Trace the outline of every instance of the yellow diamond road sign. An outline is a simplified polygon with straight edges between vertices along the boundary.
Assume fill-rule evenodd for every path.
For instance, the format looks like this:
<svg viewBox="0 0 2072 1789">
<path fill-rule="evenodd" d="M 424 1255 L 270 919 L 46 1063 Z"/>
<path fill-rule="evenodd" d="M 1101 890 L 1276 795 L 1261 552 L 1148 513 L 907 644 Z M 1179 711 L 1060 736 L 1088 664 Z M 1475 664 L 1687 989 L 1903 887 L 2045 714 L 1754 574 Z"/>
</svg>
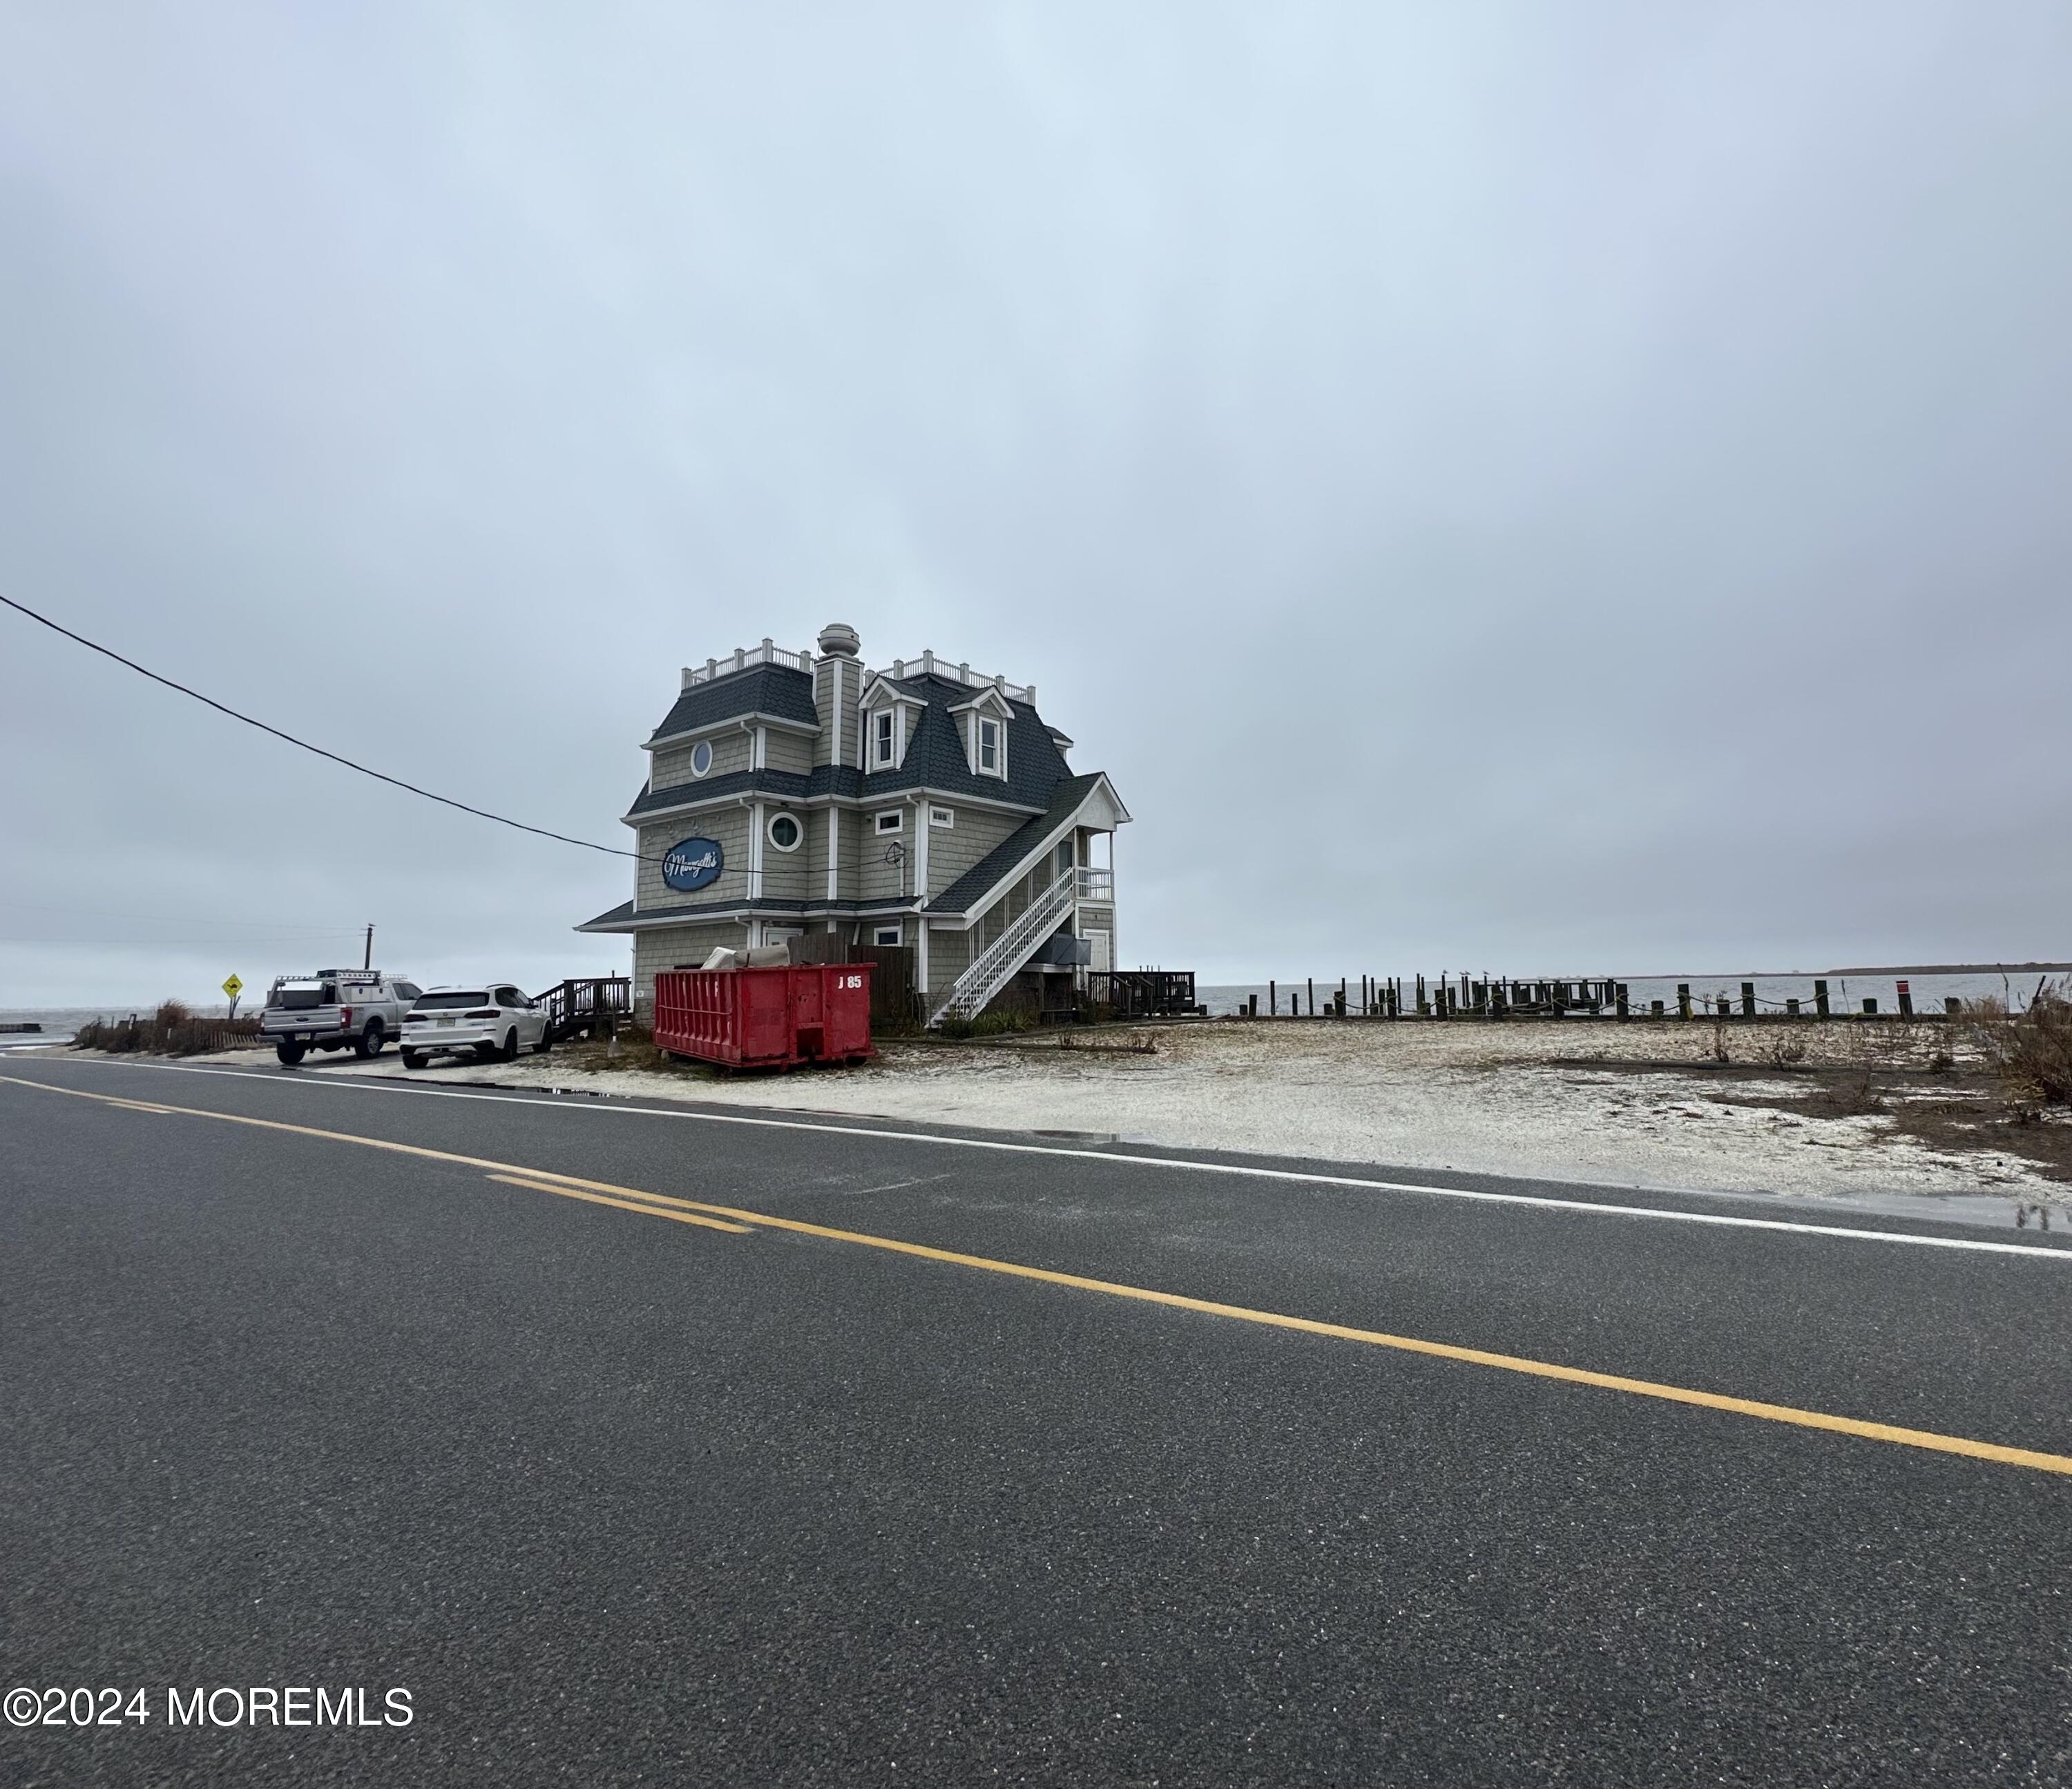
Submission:
<svg viewBox="0 0 2072 1789">
<path fill-rule="evenodd" d="M 243 985 L 239 977 L 233 972 L 221 985 L 224 992 L 232 999 L 236 999 L 241 991 Z"/>
</svg>

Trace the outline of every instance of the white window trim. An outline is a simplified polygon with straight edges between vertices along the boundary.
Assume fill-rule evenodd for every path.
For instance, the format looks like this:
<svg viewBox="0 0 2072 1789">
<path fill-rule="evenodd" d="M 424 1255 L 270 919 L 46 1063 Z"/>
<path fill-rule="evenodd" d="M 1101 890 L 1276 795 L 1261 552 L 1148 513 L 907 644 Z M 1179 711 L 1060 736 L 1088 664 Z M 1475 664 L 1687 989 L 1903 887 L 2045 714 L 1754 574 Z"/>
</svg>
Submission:
<svg viewBox="0 0 2072 1789">
<path fill-rule="evenodd" d="M 800 849 L 805 841 L 805 823 L 801 816 L 787 810 L 780 810 L 769 815 L 765 825 L 765 833 L 771 849 L 788 855 Z M 787 846 L 779 841 L 775 834 L 775 827 L 780 818 L 791 820 L 796 835 L 792 843 Z"/>
<path fill-rule="evenodd" d="M 1006 779 L 1007 732 L 1006 724 L 997 717 L 974 710 L 971 715 L 968 741 L 969 765 L 973 775 L 997 778 L 1004 782 Z M 995 727 L 996 764 L 989 769 L 982 763 L 983 728 L 989 724 Z"/>
<path fill-rule="evenodd" d="M 953 830 L 956 822 L 955 810 L 949 807 L 931 804 L 928 810 L 928 822 L 931 827 Z"/>
<path fill-rule="evenodd" d="M 903 760 L 906 734 L 904 705 L 888 703 L 871 709 L 868 723 L 868 768 L 874 770 L 897 767 Z M 889 718 L 891 722 L 890 737 L 891 749 L 890 756 L 880 756 L 879 747 L 880 721 Z"/>
<path fill-rule="evenodd" d="M 903 927 L 897 924 L 890 926 L 877 926 L 873 927 L 873 943 L 876 948 L 900 947 L 903 943 Z"/>
<path fill-rule="evenodd" d="M 877 812 L 874 816 L 874 836 L 896 833 L 903 831 L 904 809 L 887 809 Z"/>
<path fill-rule="evenodd" d="M 700 740 L 690 748 L 687 765 L 692 779 L 702 779 L 711 772 L 714 759 L 713 744 L 710 740 Z M 704 755 L 704 764 L 701 768 L 697 759 L 701 752 Z"/>
</svg>

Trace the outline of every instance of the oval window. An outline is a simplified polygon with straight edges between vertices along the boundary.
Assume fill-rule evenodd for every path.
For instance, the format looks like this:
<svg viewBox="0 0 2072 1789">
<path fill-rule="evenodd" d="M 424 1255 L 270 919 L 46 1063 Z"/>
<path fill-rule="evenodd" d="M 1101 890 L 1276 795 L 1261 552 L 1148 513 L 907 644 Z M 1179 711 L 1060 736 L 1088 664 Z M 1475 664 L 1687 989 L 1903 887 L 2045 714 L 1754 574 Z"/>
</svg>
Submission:
<svg viewBox="0 0 2072 1789">
<path fill-rule="evenodd" d="M 695 777 L 702 778 L 709 772 L 713 762 L 713 748 L 710 742 L 701 741 L 692 748 L 689 762 L 691 773 Z"/>
<path fill-rule="evenodd" d="M 787 813 L 781 813 L 774 816 L 769 823 L 768 837 L 771 844 L 779 850 L 787 852 L 796 849 L 802 841 L 803 832 L 800 824 L 796 817 Z"/>
</svg>

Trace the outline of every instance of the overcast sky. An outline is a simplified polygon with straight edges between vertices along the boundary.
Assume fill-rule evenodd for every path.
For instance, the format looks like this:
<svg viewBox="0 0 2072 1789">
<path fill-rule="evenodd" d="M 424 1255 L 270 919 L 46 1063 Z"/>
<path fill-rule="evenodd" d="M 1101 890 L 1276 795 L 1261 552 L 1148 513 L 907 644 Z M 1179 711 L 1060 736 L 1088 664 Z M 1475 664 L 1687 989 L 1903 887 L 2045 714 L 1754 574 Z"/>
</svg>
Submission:
<svg viewBox="0 0 2072 1789">
<path fill-rule="evenodd" d="M 1117 841 L 1120 956 L 1230 980 L 1464 967 L 1572 974 L 2058 956 L 2072 942 L 2072 14 L 2062 5 L 1057 6 L 123 6 L 19 0 L 0 11 L 0 588 L 129 654 L 337 749 L 519 818 L 614 844 L 682 662 L 848 620 L 874 665 L 925 648 L 1025 681 L 1137 816 Z M 610 972 L 627 951 L 568 930 L 630 891 L 630 866 L 437 809 L 274 744 L 0 611 L 0 1007 L 135 1001 L 344 958 L 373 919 L 380 961 L 427 979 Z"/>
</svg>

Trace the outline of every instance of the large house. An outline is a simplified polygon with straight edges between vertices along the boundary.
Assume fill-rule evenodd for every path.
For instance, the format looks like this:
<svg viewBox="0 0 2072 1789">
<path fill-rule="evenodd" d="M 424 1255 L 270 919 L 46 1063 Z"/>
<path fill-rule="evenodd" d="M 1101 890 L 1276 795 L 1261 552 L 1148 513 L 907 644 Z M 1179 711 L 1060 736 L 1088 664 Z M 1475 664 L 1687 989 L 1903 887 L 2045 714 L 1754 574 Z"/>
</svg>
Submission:
<svg viewBox="0 0 2072 1789">
<path fill-rule="evenodd" d="M 650 774 L 623 820 L 639 841 L 634 899 L 576 929 L 632 935 L 635 999 L 650 1004 L 656 969 L 701 964 L 716 945 L 742 949 L 826 930 L 856 945 L 909 947 L 929 1018 L 972 1017 L 1009 989 L 1040 993 L 1040 978 L 1107 970 L 1116 965 L 1112 836 L 1129 817 L 1104 772 L 1074 773 L 1067 759 L 1072 741 L 1039 717 L 1034 690 L 926 653 L 874 672 L 861 663 L 855 630 L 837 623 L 822 630 L 814 653 L 762 646 L 683 669 L 678 699 L 646 743 Z"/>
</svg>

